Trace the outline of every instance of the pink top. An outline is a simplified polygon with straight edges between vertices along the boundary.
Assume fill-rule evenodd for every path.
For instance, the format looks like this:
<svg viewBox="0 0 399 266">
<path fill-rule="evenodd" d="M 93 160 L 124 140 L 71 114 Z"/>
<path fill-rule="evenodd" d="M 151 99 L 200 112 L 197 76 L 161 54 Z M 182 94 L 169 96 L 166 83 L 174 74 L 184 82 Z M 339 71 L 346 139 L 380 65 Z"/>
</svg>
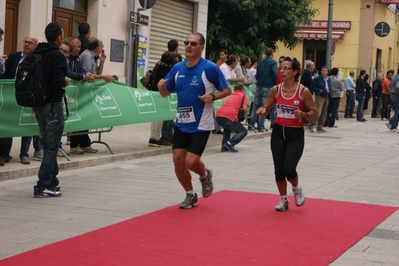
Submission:
<svg viewBox="0 0 399 266">
<path fill-rule="evenodd" d="M 241 105 L 241 103 L 244 91 L 239 90 L 235 90 L 231 95 L 227 97 L 220 107 L 218 109 L 216 113 L 216 116 L 226 118 L 232 121 L 238 121 L 238 112 Z M 245 95 L 244 102 L 243 104 L 248 106 L 248 97 L 249 96 Z"/>
</svg>

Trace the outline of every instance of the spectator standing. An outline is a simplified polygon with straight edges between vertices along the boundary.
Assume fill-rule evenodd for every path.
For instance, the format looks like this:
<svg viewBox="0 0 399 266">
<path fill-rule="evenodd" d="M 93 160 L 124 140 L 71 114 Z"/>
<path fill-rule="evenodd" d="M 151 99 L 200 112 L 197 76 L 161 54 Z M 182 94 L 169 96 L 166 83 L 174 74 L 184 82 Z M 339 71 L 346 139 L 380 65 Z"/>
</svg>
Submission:
<svg viewBox="0 0 399 266">
<path fill-rule="evenodd" d="M 310 120 L 309 119 L 308 128 L 309 132 L 314 133 L 313 127 L 316 126 L 316 132 L 320 133 L 325 132 L 323 126 L 326 119 L 328 103 L 328 100 L 332 91 L 331 85 L 331 81 L 328 75 L 328 68 L 324 66 L 321 69 L 321 75 L 320 75 L 313 79 L 312 84 L 310 89 L 315 95 L 315 105 L 317 110 L 317 114 Z"/>
<path fill-rule="evenodd" d="M 285 58 L 285 56 L 280 56 L 279 58 L 278 71 L 277 84 L 279 84 L 283 82 L 282 75 L 281 69 L 280 71 L 281 65 L 282 63 Z"/>
<path fill-rule="evenodd" d="M 313 78 L 312 73 L 315 68 L 315 66 L 313 62 L 312 61 L 308 61 L 305 66 L 306 67 L 303 71 L 301 76 L 300 83 L 304 86 L 310 89 L 311 87 L 312 82 Z"/>
<path fill-rule="evenodd" d="M 338 111 L 339 106 L 342 92 L 343 92 L 343 87 L 341 82 L 338 78 L 337 76 L 339 71 L 338 68 L 332 68 L 331 71 L 331 77 L 330 75 L 332 93 L 330 95 L 327 111 L 327 113 L 326 120 L 324 125 L 330 128 L 336 128 L 335 122 Z"/>
<path fill-rule="evenodd" d="M 238 59 L 236 55 L 232 54 L 228 56 L 228 58 L 225 63 L 224 63 L 220 66 L 220 70 L 221 70 L 227 82 L 231 83 L 244 82 L 245 80 L 244 76 L 238 77 L 236 76 L 236 72 L 234 71 L 238 63 Z"/>
<path fill-rule="evenodd" d="M 367 120 L 363 118 L 363 110 L 366 94 L 366 90 L 368 85 L 369 86 L 364 80 L 365 74 L 366 76 L 366 71 L 361 69 L 360 74 L 356 81 L 356 99 L 358 102 L 357 110 L 357 114 L 356 118 L 358 122 L 363 122 L 367 121 Z"/>
<path fill-rule="evenodd" d="M 165 120 L 167 121 L 163 121 L 161 133 L 160 144 L 163 145 L 172 145 L 173 131 L 173 120 Z M 174 60 L 173 64 L 182 61 L 181 58 L 181 54 L 179 59 L 178 57 L 178 51 L 179 47 L 178 40 L 174 39 L 173 39 L 169 41 L 167 45 L 169 54 L 170 53 L 172 53 Z M 156 87 L 159 80 L 156 80 L 155 86 L 155 90 L 158 91 L 157 87 Z M 168 73 L 164 73 L 164 74 L 161 78 L 162 78 Z"/>
<path fill-rule="evenodd" d="M 60 24 L 54 22 L 47 25 L 45 31 L 45 35 L 48 43 L 39 43 L 34 53 L 41 55 L 43 63 L 45 85 L 46 89 L 50 92 L 47 103 L 43 106 L 33 108 L 39 127 L 43 142 L 43 157 L 39 171 L 37 184 L 34 188 L 34 194 L 35 198 L 55 197 L 61 196 L 59 181 L 57 176 L 59 171 L 58 170 L 57 155 L 64 127 L 64 113 L 62 99 L 65 92 L 64 87 L 69 85 L 69 80 L 66 78 L 67 68 L 64 57 L 59 48 L 63 40 L 63 30 Z"/>
<path fill-rule="evenodd" d="M 5 71 L 1 77 L 4 79 L 15 79 L 17 71 L 19 64 L 23 61 L 26 56 L 34 51 L 37 45 L 38 41 L 36 37 L 32 35 L 27 35 L 22 42 L 23 44 L 23 51 L 14 52 L 9 55 L 5 63 Z M 29 150 L 32 139 L 32 136 L 25 136 L 21 137 L 20 158 L 22 164 L 30 164 L 29 155 Z M 9 156 L 12 146 L 13 138 L 5 138 L 0 140 L 0 157 L 3 157 L 4 162 L 8 162 L 11 156 Z M 34 159 L 39 160 L 43 159 L 43 154 L 41 141 L 40 137 L 36 136 L 35 135 L 33 144 L 35 149 Z"/>
<path fill-rule="evenodd" d="M 79 57 L 79 52 L 81 48 L 81 44 L 80 40 L 76 37 L 70 37 L 66 39 L 71 42 L 73 45 L 73 49 L 69 56 L 68 60 L 69 62 L 67 72 L 67 77 L 78 81 L 83 80 L 87 82 L 91 82 L 94 80 L 94 76 L 92 73 L 88 72 L 82 68 Z"/>
<path fill-rule="evenodd" d="M 175 62 L 174 54 L 170 52 L 164 52 L 162 55 L 161 60 L 156 64 L 154 68 L 157 68 L 155 75 L 154 82 L 149 89 L 151 91 L 158 91 L 157 83 L 168 74 Z M 160 139 L 161 129 L 163 129 L 163 125 L 165 121 L 157 121 L 152 123 L 151 121 L 150 132 L 149 146 L 158 147 L 161 145 L 170 145 L 169 143 L 165 144 L 167 140 L 166 138 L 163 142 Z"/>
<path fill-rule="evenodd" d="M 189 35 L 184 43 L 186 60 L 175 65 L 165 78 L 160 80 L 158 84 L 158 89 L 163 97 L 169 96 L 171 92 L 176 92 L 178 97 L 176 126 L 173 135 L 173 159 L 176 175 L 186 194 L 185 200 L 180 204 L 180 208 L 185 209 L 198 206 L 198 198 L 193 188 L 190 170 L 198 174 L 201 182 L 203 197 L 209 197 L 213 191 L 212 172 L 210 169 L 206 169 L 204 164 L 201 160 L 201 156 L 204 150 L 211 131 L 214 129 L 214 105 L 212 101 L 223 98 L 231 94 L 231 90 L 220 69 L 213 63 L 202 58 L 201 55 L 205 47 L 205 37 L 200 33 L 195 33 Z M 215 93 L 215 88 L 219 91 Z"/>
<path fill-rule="evenodd" d="M 277 107 L 277 115 L 271 136 L 270 145 L 273 157 L 276 184 L 279 191 L 280 197 L 279 203 L 275 206 L 275 210 L 283 212 L 289 209 L 289 202 L 287 196 L 287 181 L 291 184 L 295 199 L 295 204 L 299 207 L 305 203 L 305 198 L 303 195 L 302 188 L 299 184 L 298 174 L 296 168 L 304 149 L 304 120 L 312 117 L 316 115 L 316 109 L 309 89 L 299 83 L 300 69 L 300 64 L 297 60 L 286 57 L 282 65 L 282 71 L 283 83 L 273 86 L 266 101 L 265 105 L 256 111 L 259 116 L 266 116 L 271 110 L 274 105 Z M 305 112 L 305 105 L 308 111 Z"/>
<path fill-rule="evenodd" d="M 384 73 L 383 72 L 379 72 L 376 79 L 373 83 L 372 94 L 373 104 L 371 116 L 373 118 L 380 118 L 380 116 L 378 114 L 378 108 L 380 101 L 382 90 L 382 81 L 384 77 Z"/>
<path fill-rule="evenodd" d="M 221 49 L 219 52 L 219 59 L 216 64 L 220 67 L 222 64 L 226 62 L 228 54 L 228 51 L 225 49 Z"/>
<path fill-rule="evenodd" d="M 247 118 L 248 130 L 252 130 L 256 132 L 256 129 L 250 125 L 250 120 L 253 112 L 257 111 L 255 110 L 254 109 L 254 104 L 255 99 L 254 95 L 255 95 L 257 90 L 256 77 L 257 67 L 258 63 L 258 59 L 254 56 L 250 57 L 251 61 L 251 65 L 249 69 L 247 71 L 247 75 L 244 79 L 251 80 L 251 84 L 253 85 L 253 94 L 252 99 L 250 105 L 249 117 Z"/>
<path fill-rule="evenodd" d="M 356 85 L 353 79 L 355 74 L 356 73 L 352 70 L 351 70 L 349 75 L 346 79 L 345 81 L 346 95 L 347 99 L 346 100 L 345 113 L 344 117 L 347 118 L 354 118 L 353 114 L 355 105 L 355 91 Z"/>
<path fill-rule="evenodd" d="M 4 65 L 3 57 L 0 57 L 0 75 L 4 74 L 5 70 L 5 63 Z M 0 30 L 0 44 L 3 40 L 4 31 L 1 27 Z"/>
<path fill-rule="evenodd" d="M 394 114 L 389 120 L 386 124 L 390 131 L 398 133 L 399 131 L 397 128 L 399 119 L 399 68 L 398 71 L 396 75 L 391 79 L 391 81 L 389 85 L 390 89 L 390 94 L 392 102 L 394 106 Z"/>
<path fill-rule="evenodd" d="M 92 38 L 89 42 L 87 49 L 82 52 L 79 57 L 80 62 L 82 67 L 86 73 L 92 73 L 94 79 L 103 79 L 108 82 L 112 82 L 114 79 L 111 75 L 103 74 L 103 69 L 106 58 L 106 55 L 104 51 L 104 46 L 102 41 L 96 38 Z M 87 133 L 82 135 L 71 137 L 70 150 L 71 153 L 79 154 L 83 154 L 84 152 L 91 153 L 97 153 L 99 149 L 95 149 L 91 147 L 91 140 Z M 98 64 L 98 60 L 100 61 Z"/>
<path fill-rule="evenodd" d="M 252 80 L 246 78 L 247 76 L 247 72 L 248 70 L 251 66 L 252 65 L 250 57 L 246 56 L 245 56 L 240 60 L 240 64 L 235 67 L 234 71 L 236 75 L 237 79 L 238 78 L 244 77 L 244 83 L 245 85 L 249 85 L 252 84 Z"/>
<path fill-rule="evenodd" d="M 369 83 L 369 76 L 367 73 L 364 78 L 364 80 L 366 83 L 367 84 L 365 94 L 365 99 L 362 112 L 362 119 L 366 119 L 364 117 L 365 113 L 368 108 L 368 103 L 371 97 L 371 91 L 372 89 Z"/>
<path fill-rule="evenodd" d="M 229 151 L 234 152 L 238 152 L 235 147 L 239 143 L 244 139 L 248 132 L 238 119 L 238 114 L 239 110 L 242 106 L 244 114 L 246 114 L 248 110 L 248 97 L 245 93 L 245 86 L 241 83 L 237 83 L 234 88 L 234 92 L 229 96 L 225 100 L 222 104 L 218 109 L 216 113 L 216 119 L 219 125 L 224 128 L 223 134 L 221 152 Z M 230 139 L 232 131 L 235 135 Z"/>
<path fill-rule="evenodd" d="M 256 75 L 257 83 L 257 91 L 255 95 L 255 106 L 254 110 L 256 110 L 263 106 L 267 98 L 272 87 L 277 84 L 277 62 L 273 58 L 273 49 L 267 47 L 266 52 L 266 57 L 258 63 L 257 70 L 257 77 Z M 265 117 L 263 116 L 258 117 L 255 111 L 253 113 L 250 120 L 249 127 L 254 127 L 256 121 L 258 125 L 258 132 L 265 132 L 269 131 L 265 127 Z M 271 118 L 274 122 L 274 108 L 270 113 Z"/>
<path fill-rule="evenodd" d="M 3 60 L 3 56 L 1 57 L 0 58 L 0 77 L 5 71 L 5 65 Z M 4 31 L 1 27 L 0 29 L 0 44 L 3 40 L 3 37 Z M 0 166 L 4 166 L 4 159 L 3 157 L 0 157 Z M 1 146 L 4 139 L 0 139 L 0 148 L 1 150 Z M 1 156 L 1 153 L 0 155 Z"/>
<path fill-rule="evenodd" d="M 91 29 L 89 23 L 85 22 L 81 22 L 78 26 L 78 30 L 79 34 L 78 39 L 80 40 L 81 44 L 81 48 L 79 52 L 79 55 L 84 51 L 87 49 L 89 42 L 91 33 Z"/>
<path fill-rule="evenodd" d="M 390 89 L 389 85 L 394 74 L 394 70 L 392 69 L 388 71 L 387 70 L 386 77 L 383 79 L 382 84 L 382 88 L 381 99 L 382 103 L 381 110 L 381 120 L 384 121 L 388 119 L 386 112 L 386 111 L 388 100 L 390 96 Z"/>
</svg>

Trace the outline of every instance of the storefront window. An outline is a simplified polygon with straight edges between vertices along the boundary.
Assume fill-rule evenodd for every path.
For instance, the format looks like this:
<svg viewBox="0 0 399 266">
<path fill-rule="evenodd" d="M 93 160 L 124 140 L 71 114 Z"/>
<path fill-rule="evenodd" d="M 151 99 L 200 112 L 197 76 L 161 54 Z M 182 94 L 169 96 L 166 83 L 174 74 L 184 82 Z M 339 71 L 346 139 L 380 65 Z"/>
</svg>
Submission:
<svg viewBox="0 0 399 266">
<path fill-rule="evenodd" d="M 55 6 L 82 12 L 87 12 L 87 0 L 53 0 L 53 6 Z"/>
</svg>

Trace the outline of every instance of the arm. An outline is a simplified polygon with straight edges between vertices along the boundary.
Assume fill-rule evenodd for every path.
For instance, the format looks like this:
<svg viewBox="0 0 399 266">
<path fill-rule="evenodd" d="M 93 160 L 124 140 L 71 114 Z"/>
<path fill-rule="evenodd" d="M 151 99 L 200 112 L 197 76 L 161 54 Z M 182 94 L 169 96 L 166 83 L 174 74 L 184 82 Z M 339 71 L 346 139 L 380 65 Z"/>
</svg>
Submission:
<svg viewBox="0 0 399 266">
<path fill-rule="evenodd" d="M 303 119 L 306 118 L 306 119 L 314 117 L 317 113 L 317 109 L 316 108 L 313 100 L 312 95 L 309 89 L 305 87 L 303 91 L 301 96 L 302 100 L 303 101 L 305 106 L 308 111 L 306 112 L 299 110 L 301 109 L 296 109 L 295 112 L 295 118 L 299 119 Z"/>
<path fill-rule="evenodd" d="M 168 91 L 166 87 L 167 80 L 165 79 L 161 79 L 158 83 L 157 85 L 159 92 L 162 97 L 167 97 L 172 93 Z"/>
<path fill-rule="evenodd" d="M 228 96 L 231 94 L 231 90 L 230 86 L 229 85 L 221 91 L 216 92 L 218 93 L 206 94 L 198 96 L 200 100 L 204 102 L 205 103 L 210 103 L 216 100 L 218 100 Z"/>
</svg>

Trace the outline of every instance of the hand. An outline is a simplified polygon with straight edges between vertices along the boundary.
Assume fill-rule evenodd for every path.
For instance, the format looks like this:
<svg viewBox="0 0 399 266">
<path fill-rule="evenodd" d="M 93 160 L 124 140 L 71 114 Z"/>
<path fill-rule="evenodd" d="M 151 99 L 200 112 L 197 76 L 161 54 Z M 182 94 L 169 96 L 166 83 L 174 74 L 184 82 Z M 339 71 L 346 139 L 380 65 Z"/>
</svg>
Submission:
<svg viewBox="0 0 399 266">
<path fill-rule="evenodd" d="M 297 119 L 301 119 L 305 117 L 305 113 L 299 109 L 297 108 L 294 112 L 295 118 Z"/>
<path fill-rule="evenodd" d="M 85 78 L 86 82 L 93 82 L 94 80 L 94 74 L 89 72 L 88 71 L 85 75 Z"/>
<path fill-rule="evenodd" d="M 166 85 L 167 81 L 166 79 L 163 79 L 159 80 L 159 81 L 157 85 L 158 89 L 166 89 Z"/>
<path fill-rule="evenodd" d="M 240 82 L 245 82 L 245 78 L 243 77 L 242 77 L 237 80 Z"/>
<path fill-rule="evenodd" d="M 67 77 L 65 77 L 65 84 L 66 82 L 65 86 L 69 86 L 70 82 L 69 83 L 69 78 Z"/>
<path fill-rule="evenodd" d="M 261 116 L 265 117 L 267 115 L 266 110 L 266 108 L 262 107 L 261 107 L 256 110 L 256 114 L 259 116 Z"/>
<path fill-rule="evenodd" d="M 204 94 L 205 95 L 200 96 L 202 95 L 199 95 L 198 98 L 205 103 L 209 103 L 213 102 L 213 98 L 212 95 L 208 94 Z"/>
<path fill-rule="evenodd" d="M 104 75 L 103 78 L 105 81 L 110 82 L 114 81 L 114 78 L 110 75 Z"/>
<path fill-rule="evenodd" d="M 6 62 L 8 58 L 8 56 L 6 55 L 2 55 L 1 57 L 4 62 Z"/>
<path fill-rule="evenodd" d="M 100 55 L 99 54 L 100 63 L 104 64 L 105 61 L 107 57 L 104 50 L 103 49 Z"/>
</svg>

